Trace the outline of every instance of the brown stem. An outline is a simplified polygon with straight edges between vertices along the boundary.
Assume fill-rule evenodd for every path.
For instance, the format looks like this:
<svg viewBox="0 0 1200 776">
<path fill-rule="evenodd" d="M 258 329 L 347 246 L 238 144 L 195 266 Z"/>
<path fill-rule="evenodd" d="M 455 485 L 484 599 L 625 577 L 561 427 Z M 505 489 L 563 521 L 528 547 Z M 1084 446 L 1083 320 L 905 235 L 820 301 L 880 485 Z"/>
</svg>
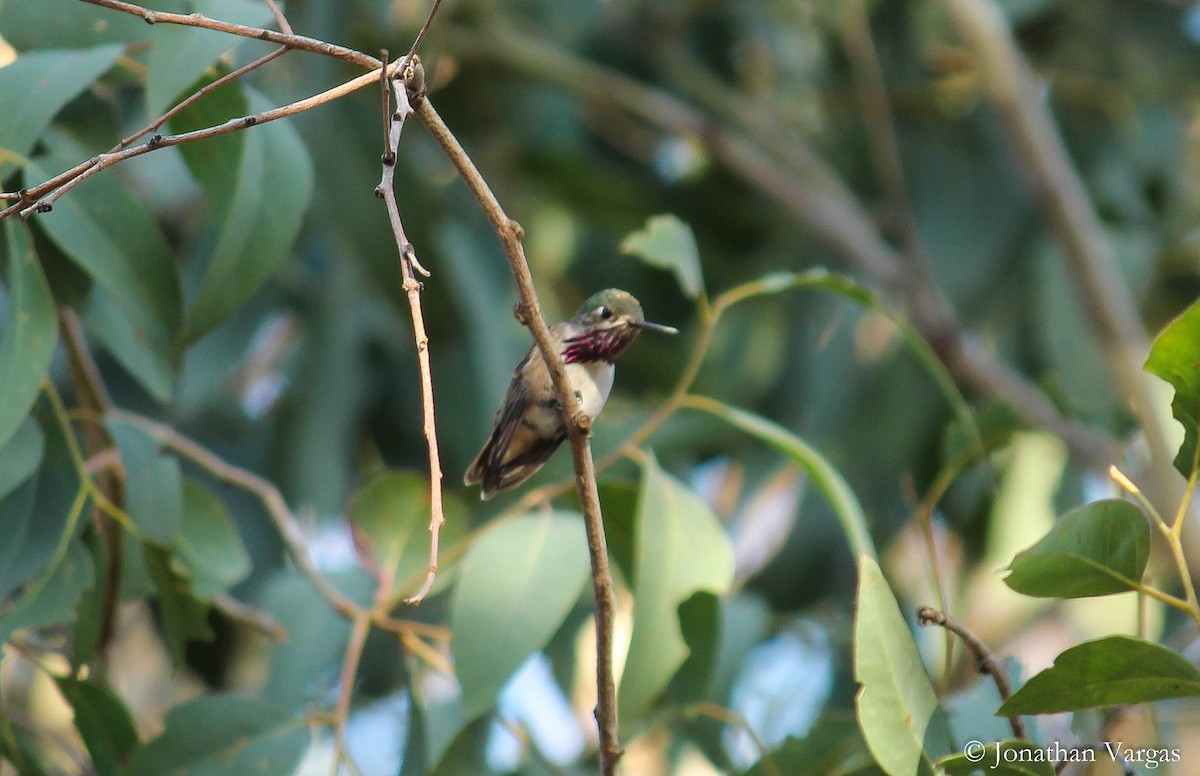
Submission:
<svg viewBox="0 0 1200 776">
<path fill-rule="evenodd" d="M 931 607 L 922 607 L 917 612 L 918 623 L 923 626 L 938 625 L 955 634 L 964 642 L 975 658 L 978 671 L 992 677 L 1002 702 L 1008 700 L 1012 693 L 1004 668 L 982 640 L 965 626 L 944 613 Z M 1008 717 L 1014 736 L 1022 739 L 1027 736 L 1020 715 L 1013 715 Z"/>
<path fill-rule="evenodd" d="M 61 305 L 58 309 L 61 330 L 77 400 L 89 419 L 83 425 L 84 446 L 90 459 L 113 455 L 118 465 L 105 466 L 96 476 L 98 487 L 109 502 L 122 510 L 125 505 L 125 489 L 124 470 L 119 464 L 119 453 L 101 418 L 112 408 L 112 401 L 89 349 L 78 316 L 72 308 Z M 120 578 L 123 550 L 123 535 L 120 526 L 99 506 L 93 508 L 92 521 L 104 547 L 105 564 L 95 670 L 102 673 L 107 665 L 109 649 L 115 637 L 118 605 L 120 601 Z"/>
<path fill-rule="evenodd" d="M 426 98 L 416 105 L 417 114 L 443 149 L 479 202 L 501 241 L 520 295 L 520 318 L 530 330 L 549 371 L 563 410 L 572 451 L 576 485 L 582 508 L 590 555 L 596 611 L 598 702 L 596 716 L 599 731 L 601 772 L 605 776 L 611 776 L 623 752 L 617 736 L 616 688 L 612 668 L 612 647 L 614 631 L 615 599 L 590 442 L 590 419 L 580 411 L 561 357 L 554 345 L 540 306 L 521 240 L 524 234 L 519 224 L 508 217 L 476 167 Z"/>
<path fill-rule="evenodd" d="M 170 426 L 131 412 L 115 409 L 107 412 L 107 417 L 135 425 L 152 435 L 160 444 L 204 469 L 220 481 L 239 487 L 252 493 L 259 498 L 276 528 L 294 564 L 334 609 L 345 618 L 354 620 L 364 612 L 363 608 L 339 591 L 313 564 L 308 554 L 304 533 L 276 486 L 259 475 L 226 462 L 199 444 L 183 435 Z"/>
<path fill-rule="evenodd" d="M 414 112 L 409 100 L 408 87 L 410 80 L 419 80 L 420 62 L 413 56 L 411 66 L 402 71 L 404 78 L 392 79 L 396 97 L 396 110 L 390 114 L 386 150 L 383 158 L 381 182 L 374 191 L 385 203 L 399 254 L 404 288 L 409 304 L 421 381 L 423 416 L 423 430 L 428 450 L 431 503 L 429 529 L 431 540 L 427 574 L 422 586 L 405 601 L 411 605 L 419 604 L 432 588 L 437 574 L 440 532 L 445 521 L 442 494 L 442 474 L 438 444 L 428 338 L 425 328 L 421 303 L 422 284 L 415 278 L 415 270 L 429 276 L 416 258 L 415 250 L 406 236 L 399 212 L 394 183 L 395 164 L 400 137 L 406 119 Z"/>
<path fill-rule="evenodd" d="M 1130 294 L 1117 269 L 1115 253 L 1052 118 L 1038 80 L 1022 54 L 1000 9 L 990 0 L 945 0 L 945 5 L 959 31 L 978 59 L 978 72 L 992 100 L 1017 145 L 1047 217 L 1064 248 L 1066 261 L 1078 284 L 1087 313 L 1106 352 L 1112 372 L 1123 395 L 1133 409 L 1146 436 L 1156 497 L 1167 503 L 1174 503 L 1182 487 L 1173 469 L 1169 447 L 1150 386 L 1152 378 L 1140 369 L 1147 353 L 1149 340 Z"/>
</svg>

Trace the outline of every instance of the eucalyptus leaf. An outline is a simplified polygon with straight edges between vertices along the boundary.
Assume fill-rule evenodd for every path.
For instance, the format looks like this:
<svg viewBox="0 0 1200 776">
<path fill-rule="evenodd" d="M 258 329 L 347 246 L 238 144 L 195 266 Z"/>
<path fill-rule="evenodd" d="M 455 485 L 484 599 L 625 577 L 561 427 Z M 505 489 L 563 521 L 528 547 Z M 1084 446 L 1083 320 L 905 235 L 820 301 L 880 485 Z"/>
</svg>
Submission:
<svg viewBox="0 0 1200 776">
<path fill-rule="evenodd" d="M 132 751 L 124 776 L 158 776 L 169 773 L 191 776 L 224 776 L 228 774 L 253 774 L 257 776 L 292 776 L 307 747 L 309 738 L 307 726 L 271 704 L 255 699 L 225 695 L 206 695 L 176 707 L 167 713 L 161 734 Z"/>
<path fill-rule="evenodd" d="M 909 776 L 918 772 L 919 767 L 931 767 L 931 753 L 927 751 L 925 742 L 939 710 L 938 701 L 906 621 L 877 563 L 869 556 L 859 555 L 859 580 L 854 630 L 854 672 L 860 687 L 856 702 L 858 720 L 869 749 L 881 767 L 891 776 Z"/>
<path fill-rule="evenodd" d="M 179 462 L 174 456 L 161 453 L 158 440 L 138 426 L 122 421 L 109 421 L 107 427 L 117 445 L 125 472 L 126 512 L 143 537 L 164 545 L 170 544 L 175 538 L 180 526 L 182 509 L 182 476 Z"/>
<path fill-rule="evenodd" d="M 132 747 L 138 743 L 138 735 L 129 711 L 117 696 L 109 689 L 92 681 L 66 677 L 54 677 L 59 690 L 72 708 L 74 723 L 91 757 L 91 764 L 99 776 L 118 776 L 121 764 Z"/>
<path fill-rule="evenodd" d="M 580 517 L 565 512 L 521 516 L 492 526 L 478 537 L 464 559 L 451 605 L 452 649 L 459 680 L 463 688 L 462 705 L 467 718 L 473 718 L 489 710 L 509 678 L 530 655 L 544 647 L 576 603 L 588 579 L 589 561 L 583 526 Z"/>
<path fill-rule="evenodd" d="M 47 50 L 23 54 L 10 64 L 0 69 L 0 104 L 5 107 L 0 113 L 0 180 L 7 178 L 24 159 L 56 114 L 70 101 L 108 70 L 122 53 L 123 46 L 111 44 L 85 50 Z"/>
<path fill-rule="evenodd" d="M 681 483 L 667 475 L 651 457 L 644 464 L 636 519 L 634 597 L 635 603 L 631 640 L 618 694 L 622 735 L 636 726 L 664 692 L 671 679 L 691 654 L 680 624 L 679 607 L 700 590 L 719 595 L 729 591 L 733 576 L 733 551 L 728 535 L 708 505 Z"/>
<path fill-rule="evenodd" d="M 56 245 L 80 268 L 111 295 L 146 343 L 164 353 L 179 325 L 181 305 L 180 279 L 174 253 L 146 207 L 115 174 L 97 174 L 81 183 L 56 202 L 53 211 L 38 216 L 39 225 Z M 42 137 L 49 153 L 31 161 L 26 169 L 26 183 L 31 185 L 92 156 L 93 152 L 64 134 L 55 132 Z"/>
<path fill-rule="evenodd" d="M 9 309 L 0 340 L 0 448 L 4 448 L 25 420 L 41 386 L 57 344 L 57 322 L 54 301 L 45 277 L 34 253 L 28 228 L 13 217 L 5 221 L 3 227 L 7 257 L 6 267 L 8 279 Z"/>
<path fill-rule="evenodd" d="M 153 31 L 154 44 L 147 61 L 146 98 L 149 115 L 158 116 L 165 112 L 183 92 L 193 85 L 220 57 L 243 43 L 245 38 L 199 27 L 164 24 L 156 25 Z M 254 27 L 263 27 L 273 18 L 266 4 L 252 0 L 192 0 L 193 11 L 226 22 Z"/>
<path fill-rule="evenodd" d="M 0 461 L 4 461 L 4 466 L 0 468 L 0 502 L 19 485 L 35 473 L 41 461 L 44 449 L 44 439 L 40 428 L 31 415 L 27 416 L 18 427 L 6 445 L 0 446 Z"/>
<path fill-rule="evenodd" d="M 188 570 L 195 595 L 201 599 L 210 600 L 226 592 L 250 573 L 251 562 L 229 510 L 216 494 L 206 487 L 189 479 L 183 483 L 179 529 L 173 543 L 174 552 Z"/>
<path fill-rule="evenodd" d="M 222 324 L 260 289 L 286 258 L 296 238 L 311 197 L 314 173 L 311 158 L 292 125 L 282 120 L 180 147 L 181 153 L 205 193 L 217 226 L 216 241 L 198 289 L 189 307 L 179 345 L 189 345 Z M 233 116 L 262 111 L 272 107 L 265 97 L 250 89 L 231 84 L 189 107 L 172 119 L 172 127 L 179 133 L 220 123 Z"/>
</svg>

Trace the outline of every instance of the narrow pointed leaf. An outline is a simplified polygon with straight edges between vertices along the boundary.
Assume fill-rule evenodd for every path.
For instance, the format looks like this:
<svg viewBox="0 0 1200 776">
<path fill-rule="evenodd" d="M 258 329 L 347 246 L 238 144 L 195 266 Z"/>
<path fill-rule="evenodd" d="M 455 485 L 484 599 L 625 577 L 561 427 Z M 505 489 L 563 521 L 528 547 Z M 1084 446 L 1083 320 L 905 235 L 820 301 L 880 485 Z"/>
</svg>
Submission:
<svg viewBox="0 0 1200 776">
<path fill-rule="evenodd" d="M 0 467 L 0 500 L 2 500 L 24 481 L 34 474 L 41 462 L 44 448 L 44 440 L 40 428 L 31 415 L 27 416 L 6 444 L 0 447 L 0 461 L 4 461 L 4 466 Z"/>
<path fill-rule="evenodd" d="M 620 719 L 624 730 L 632 729 L 656 702 L 690 654 L 679 620 L 679 606 L 701 590 L 720 595 L 729 591 L 733 576 L 733 548 L 723 527 L 708 505 L 681 483 L 665 473 L 652 458 L 644 465 L 637 512 L 635 541 L 634 618 L 629 650 L 619 689 Z"/>
<path fill-rule="evenodd" d="M 39 224 L 55 244 L 77 265 L 109 293 L 148 344 L 164 353 L 179 324 L 181 304 L 180 280 L 173 252 L 148 210 L 121 181 L 118 176 L 101 174 L 92 176 L 56 202 L 53 211 L 39 216 Z M 63 134 L 52 133 L 43 138 L 50 152 L 30 162 L 26 172 L 26 184 L 38 182 L 89 157 L 93 154 Z"/>
<path fill-rule="evenodd" d="M 47 569 L 45 574 L 37 579 L 22 592 L 11 609 L 0 618 L 0 643 L 6 641 L 11 634 L 17 630 L 55 625 L 72 621 L 79 598 L 94 582 L 93 568 L 90 554 L 78 539 L 71 539 L 60 560 Z"/>
<path fill-rule="evenodd" d="M 1104 500 L 1076 508 L 1062 517 L 1045 537 L 1013 558 L 1005 583 L 1016 592 L 1035 597 L 1078 598 L 1125 592 L 1135 589 L 1131 584 L 1140 582 L 1149 557 L 1150 533 L 1146 519 L 1134 505 L 1120 500 Z"/>
<path fill-rule="evenodd" d="M 177 665 L 182 665 L 187 643 L 191 641 L 209 641 L 214 637 L 207 620 L 208 606 L 195 595 L 190 579 L 182 565 L 167 548 L 151 542 L 142 542 L 142 549 L 146 570 L 155 589 L 161 613 L 163 629 L 173 657 Z"/>
<path fill-rule="evenodd" d="M 1059 655 L 1052 666 L 1033 677 L 1004 703 L 996 713 L 1002 716 L 1021 714 L 1044 714 L 1106 706 L 1127 705 L 1176 698 L 1200 696 L 1200 671 L 1186 659 L 1167 647 L 1126 636 L 1112 636 L 1072 647 Z"/>
<path fill-rule="evenodd" d="M 173 373 L 172 366 L 165 352 L 151 346 L 138 332 L 131 320 L 119 307 L 108 292 L 96 287 L 92 291 L 82 319 L 86 328 L 106 351 L 158 402 L 165 404 L 170 401 L 173 390 Z"/>
<path fill-rule="evenodd" d="M 1145 366 L 1145 370 L 1168 382 L 1176 391 L 1171 405 L 1174 417 L 1183 426 L 1185 437 L 1175 460 L 1176 467 L 1187 479 L 1198 465 L 1200 452 L 1197 442 L 1200 429 L 1200 301 L 1197 301 L 1178 316 L 1155 339 Z"/>
<path fill-rule="evenodd" d="M 215 245 L 197 293 L 189 308 L 180 344 L 190 344 L 219 326 L 257 292 L 287 257 L 297 236 L 312 193 L 313 175 L 312 162 L 295 129 L 285 121 L 275 121 L 243 131 L 184 146 L 179 150 L 204 191 L 218 225 Z M 237 86 L 229 86 L 188 108 L 171 121 L 175 131 L 185 131 L 223 122 L 232 116 L 265 110 L 271 106 L 264 97 L 248 89 L 244 97 Z"/>
<path fill-rule="evenodd" d="M 428 528 L 431 508 L 428 477 L 411 471 L 385 471 L 371 477 L 353 496 L 348 511 L 359 554 L 365 554 L 364 565 L 396 595 L 412 592 L 423 582 L 428 564 L 430 535 Z M 448 497 L 443 504 L 445 522 L 439 539 L 444 552 L 461 540 L 466 524 L 461 503 Z M 435 592 L 441 589 L 440 584 L 435 584 Z"/>
<path fill-rule="evenodd" d="M 621 251 L 638 257 L 650 265 L 673 271 L 684 294 L 692 300 L 704 292 L 704 285 L 699 253 L 694 235 L 690 227 L 675 216 L 670 214 L 651 217 L 643 230 L 628 235 L 621 244 Z"/>
<path fill-rule="evenodd" d="M 241 37 L 196 27 L 163 24 L 154 28 L 154 44 L 147 61 L 146 98 L 149 116 L 159 116 L 168 108 L 211 67 L 216 60 L 246 39 Z M 261 28 L 273 18 L 266 4 L 252 0 L 192 0 L 193 11 L 226 22 Z"/>
<path fill-rule="evenodd" d="M 66 677 L 56 677 L 55 681 L 61 693 L 72 707 L 75 725 L 90 755 L 92 765 L 99 776 L 119 776 L 120 766 L 128 753 L 138 741 L 138 736 L 128 709 L 112 691 L 94 682 Z"/>
<path fill-rule="evenodd" d="M 522 516 L 491 527 L 477 539 L 464 559 L 451 608 L 452 650 L 463 693 L 462 702 L 465 715 L 471 719 L 489 710 L 508 679 L 529 656 L 544 647 L 580 596 L 588 577 L 589 564 L 583 526 L 578 515 L 563 513 Z"/>
<path fill-rule="evenodd" d="M 250 572 L 250 559 L 229 511 L 217 495 L 203 485 L 190 480 L 183 482 L 180 525 L 173 544 L 174 552 L 189 572 L 194 594 L 203 600 L 211 600 L 244 579 Z"/>
<path fill-rule="evenodd" d="M 26 418 L 39 390 L 57 344 L 57 325 L 55 307 L 48 284 L 35 255 L 27 227 L 15 219 L 7 219 L 3 226 L 7 258 L 6 267 L 8 282 L 8 310 L 0 339 L 0 449 L 6 445 Z"/>
<path fill-rule="evenodd" d="M 861 686 L 856 701 L 858 720 L 869 749 L 881 767 L 892 776 L 915 774 L 923 762 L 929 764 L 924 742 L 939 704 L 906 621 L 887 582 L 875 561 L 866 555 L 859 555 L 860 572 L 854 630 L 854 652 L 855 678 Z"/>
<path fill-rule="evenodd" d="M 875 556 L 875 549 L 867 527 L 866 517 L 857 498 L 842 476 L 821 454 L 790 431 L 762 417 L 705 397 L 689 397 L 687 406 L 710 413 L 779 450 L 805 471 L 837 515 L 852 551 L 856 554 Z"/>
<path fill-rule="evenodd" d="M 145 538 L 153 540 L 162 545 L 168 545 L 174 540 L 179 529 L 182 509 L 182 476 L 178 460 L 172 456 L 161 453 L 158 441 L 142 429 L 129 423 L 115 421 L 108 423 L 108 429 L 117 444 L 126 476 L 126 512 Z"/>
<path fill-rule="evenodd" d="M 6 107 L 0 115 L 0 180 L 9 176 L 17 163 L 26 156 L 56 114 L 71 100 L 97 79 L 113 65 L 124 49 L 118 45 L 107 45 L 85 50 L 48 50 L 22 54 L 14 62 L 0 69 L 0 104 Z"/>
<path fill-rule="evenodd" d="M 182 776 L 221 776 L 225 774 L 252 774 L 256 776 L 291 776 L 308 746 L 309 735 L 306 726 L 271 704 L 256 699 L 218 695 L 208 695 L 174 708 L 165 717 L 165 729 L 158 737 L 133 750 L 124 776 L 159 776 L 167 773 Z"/>
</svg>

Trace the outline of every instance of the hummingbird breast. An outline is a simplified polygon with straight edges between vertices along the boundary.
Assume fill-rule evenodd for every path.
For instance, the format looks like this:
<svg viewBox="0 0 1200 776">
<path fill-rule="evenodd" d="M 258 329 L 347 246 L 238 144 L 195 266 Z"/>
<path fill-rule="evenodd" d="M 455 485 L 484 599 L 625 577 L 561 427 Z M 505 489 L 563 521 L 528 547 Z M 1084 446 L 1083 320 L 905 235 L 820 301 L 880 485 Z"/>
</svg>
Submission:
<svg viewBox="0 0 1200 776">
<path fill-rule="evenodd" d="M 590 419 L 595 420 L 604 406 L 612 388 L 615 370 L 613 364 L 602 360 L 587 362 L 575 362 L 566 364 L 567 375 L 579 402 L 580 408 Z"/>
</svg>

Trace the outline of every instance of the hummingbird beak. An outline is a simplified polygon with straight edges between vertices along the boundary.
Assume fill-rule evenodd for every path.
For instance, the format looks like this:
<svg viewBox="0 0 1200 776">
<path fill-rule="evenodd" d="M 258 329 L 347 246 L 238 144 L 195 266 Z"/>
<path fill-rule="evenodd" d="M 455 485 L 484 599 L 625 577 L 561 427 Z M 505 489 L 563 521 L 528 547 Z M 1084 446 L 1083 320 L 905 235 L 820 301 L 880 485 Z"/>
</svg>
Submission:
<svg viewBox="0 0 1200 776">
<path fill-rule="evenodd" d="M 665 325 L 646 321 L 642 321 L 634 324 L 639 328 L 652 330 L 668 334 L 679 334 L 678 329 Z"/>
</svg>

